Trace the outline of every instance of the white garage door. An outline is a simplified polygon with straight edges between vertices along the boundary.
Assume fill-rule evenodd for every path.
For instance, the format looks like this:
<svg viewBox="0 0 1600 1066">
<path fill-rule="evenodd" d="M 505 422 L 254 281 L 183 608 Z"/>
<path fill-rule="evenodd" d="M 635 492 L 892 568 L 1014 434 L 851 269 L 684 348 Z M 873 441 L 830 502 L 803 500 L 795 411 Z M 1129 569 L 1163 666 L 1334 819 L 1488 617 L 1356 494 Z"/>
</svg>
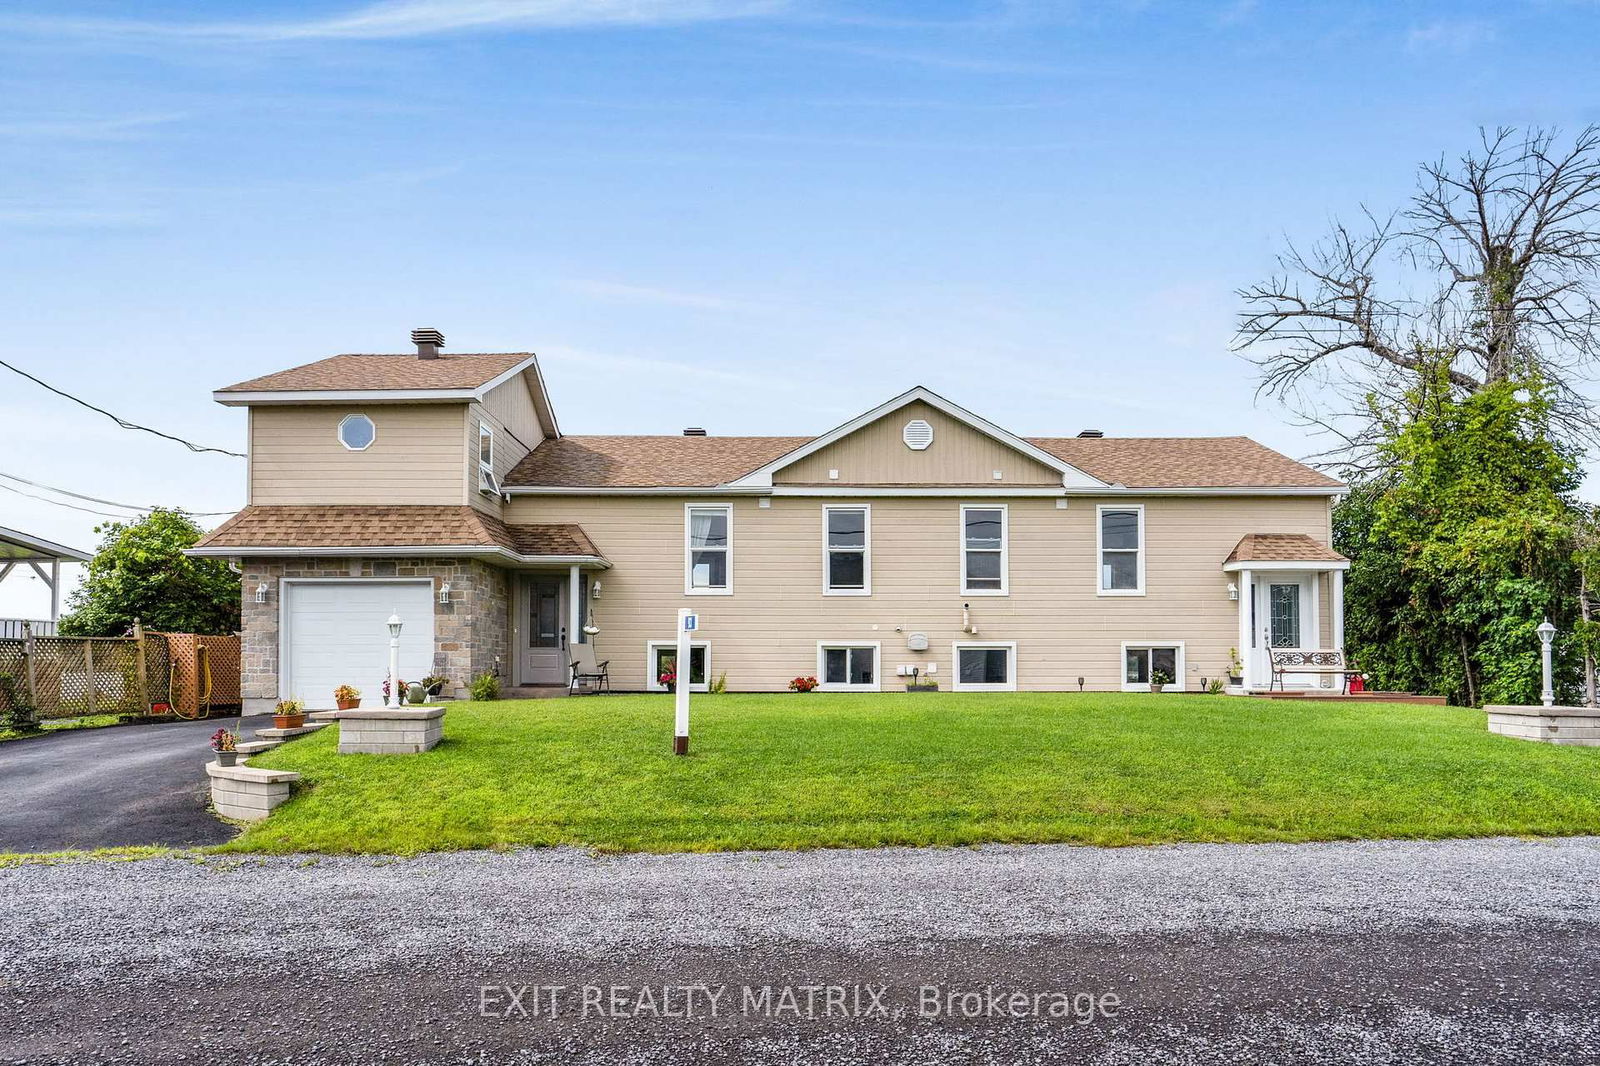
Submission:
<svg viewBox="0 0 1600 1066">
<path fill-rule="evenodd" d="M 363 707 L 377 707 L 382 703 L 382 683 L 388 672 L 389 640 L 386 621 L 395 612 L 404 621 L 399 650 L 400 678 L 414 682 L 431 673 L 434 659 L 433 582 L 354 580 L 321 582 L 288 582 L 283 585 L 285 628 L 280 686 L 282 696 L 302 699 L 309 710 L 334 708 L 333 690 L 341 684 L 351 684 L 362 691 Z"/>
</svg>

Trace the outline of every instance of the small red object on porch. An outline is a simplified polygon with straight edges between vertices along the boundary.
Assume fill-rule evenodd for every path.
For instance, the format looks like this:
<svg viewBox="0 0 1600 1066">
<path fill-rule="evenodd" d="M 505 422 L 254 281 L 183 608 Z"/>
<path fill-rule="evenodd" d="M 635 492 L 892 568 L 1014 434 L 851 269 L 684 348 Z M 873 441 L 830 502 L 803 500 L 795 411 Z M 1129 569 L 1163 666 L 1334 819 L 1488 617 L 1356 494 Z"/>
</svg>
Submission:
<svg viewBox="0 0 1600 1066">
<path fill-rule="evenodd" d="M 1351 693 L 1359 693 L 1365 691 L 1364 677 L 1360 674 L 1351 674 L 1348 679 L 1348 691 Z"/>
</svg>

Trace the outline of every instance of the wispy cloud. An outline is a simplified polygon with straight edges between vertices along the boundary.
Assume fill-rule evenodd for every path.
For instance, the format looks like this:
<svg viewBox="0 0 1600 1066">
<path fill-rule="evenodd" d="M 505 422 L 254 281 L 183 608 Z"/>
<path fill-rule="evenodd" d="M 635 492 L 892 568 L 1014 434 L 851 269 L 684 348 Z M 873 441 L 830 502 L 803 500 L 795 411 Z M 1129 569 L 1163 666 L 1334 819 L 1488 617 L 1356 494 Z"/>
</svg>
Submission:
<svg viewBox="0 0 1600 1066">
<path fill-rule="evenodd" d="M 164 221 L 163 213 L 149 209 L 112 207 L 89 204 L 54 204 L 0 200 L 0 228 L 65 229 L 88 229 L 101 228 L 120 229 L 153 226 Z"/>
<path fill-rule="evenodd" d="M 12 14 L 0 17 L 0 26 L 11 31 L 50 35 L 110 38 L 179 38 L 225 42 L 262 42 L 319 39 L 389 39 L 422 37 L 445 33 L 497 29 L 563 29 L 587 27 L 665 25 L 748 17 L 773 13 L 787 6 L 787 0 L 380 0 L 340 15 L 291 21 L 167 22 L 131 19 L 74 18 L 69 16 Z"/>
<path fill-rule="evenodd" d="M 734 311 L 760 311 L 769 309 L 766 304 L 714 295 L 687 292 L 657 287 L 583 279 L 574 279 L 563 283 L 567 289 L 590 297 L 621 302 L 661 305 L 703 310 Z"/>
<path fill-rule="evenodd" d="M 1454 20 L 1442 19 L 1410 30 L 1406 38 L 1407 49 L 1414 52 L 1436 52 L 1465 53 L 1494 40 L 1496 35 L 1495 27 L 1491 23 L 1481 20 Z"/>
<path fill-rule="evenodd" d="M 107 140 L 131 140 L 144 135 L 153 127 L 181 121 L 190 116 L 181 113 L 130 116 L 117 118 L 63 118 L 20 120 L 0 120 L 0 137 L 23 139 L 100 141 Z"/>
</svg>

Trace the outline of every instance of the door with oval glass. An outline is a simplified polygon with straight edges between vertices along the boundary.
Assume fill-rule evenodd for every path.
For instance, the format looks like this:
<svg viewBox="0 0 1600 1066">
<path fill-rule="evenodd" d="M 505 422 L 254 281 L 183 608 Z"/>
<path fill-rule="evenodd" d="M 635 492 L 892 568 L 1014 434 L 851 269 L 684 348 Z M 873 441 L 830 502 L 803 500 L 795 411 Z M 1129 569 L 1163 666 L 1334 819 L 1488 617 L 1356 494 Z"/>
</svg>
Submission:
<svg viewBox="0 0 1600 1066">
<path fill-rule="evenodd" d="M 1253 603 L 1256 635 L 1256 676 L 1263 688 L 1271 680 L 1270 651 L 1282 649 L 1307 649 L 1317 647 L 1317 631 L 1314 574 L 1279 573 L 1257 578 Z M 1289 675 L 1283 679 L 1289 685 L 1314 683 L 1315 675 Z"/>
<path fill-rule="evenodd" d="M 564 685 L 568 683 L 567 632 L 565 603 L 567 583 L 563 577 L 554 575 L 525 575 L 519 582 L 518 684 L 531 685 Z"/>
</svg>

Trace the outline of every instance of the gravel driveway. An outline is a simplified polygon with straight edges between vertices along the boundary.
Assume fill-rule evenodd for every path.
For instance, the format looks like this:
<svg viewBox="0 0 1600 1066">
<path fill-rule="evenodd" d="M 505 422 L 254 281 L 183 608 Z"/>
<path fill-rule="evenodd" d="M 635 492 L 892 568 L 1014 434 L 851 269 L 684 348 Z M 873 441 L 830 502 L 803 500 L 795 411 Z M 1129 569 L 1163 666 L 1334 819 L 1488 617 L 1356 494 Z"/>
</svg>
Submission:
<svg viewBox="0 0 1600 1066">
<path fill-rule="evenodd" d="M 237 728 L 237 717 L 64 731 L 0 744 L 0 852 L 29 852 L 139 845 L 195 846 L 222 843 L 236 832 L 208 813 L 209 789 L 205 772 L 208 738 L 221 725 Z M 265 724 L 266 719 L 249 719 L 246 726 Z"/>
<path fill-rule="evenodd" d="M 0 869 L 0 1061 L 391 1063 L 674 1062 L 1474 1063 L 1600 1062 L 1600 838 L 1557 840 L 1089 849 L 1062 846 L 599 857 L 569 850 L 450 854 L 407 860 L 365 858 L 175 859 Z"/>
</svg>

